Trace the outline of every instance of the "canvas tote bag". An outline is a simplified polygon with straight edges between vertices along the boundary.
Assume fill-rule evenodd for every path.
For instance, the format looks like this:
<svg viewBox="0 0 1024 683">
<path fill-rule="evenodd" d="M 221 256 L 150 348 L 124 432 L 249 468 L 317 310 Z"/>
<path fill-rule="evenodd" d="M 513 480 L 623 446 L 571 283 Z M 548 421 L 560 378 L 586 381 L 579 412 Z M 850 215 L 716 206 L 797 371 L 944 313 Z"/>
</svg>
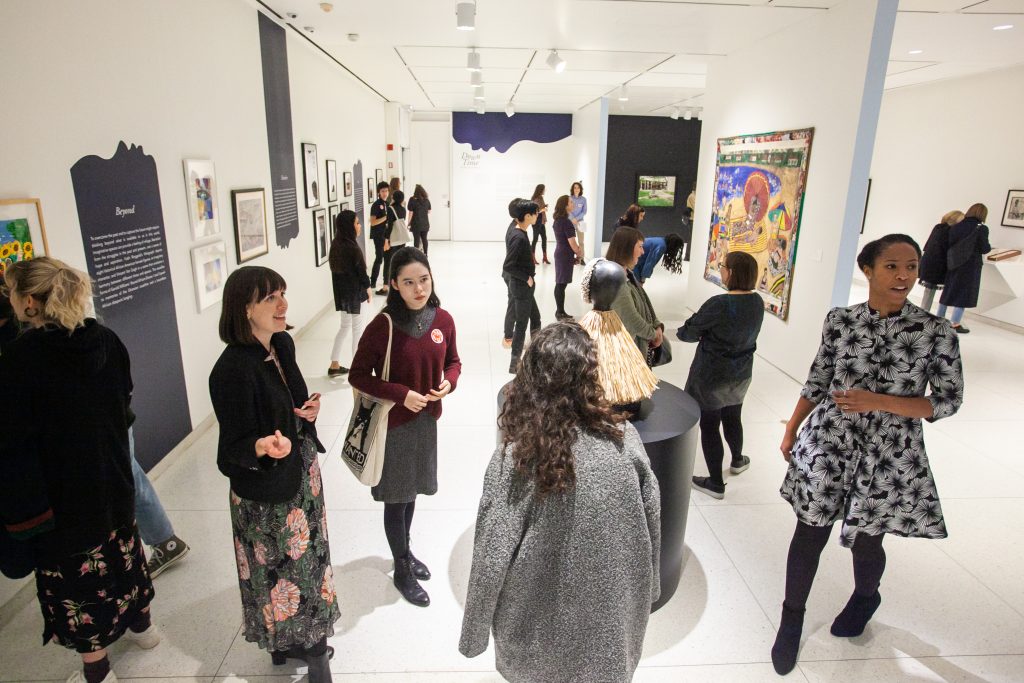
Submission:
<svg viewBox="0 0 1024 683">
<path fill-rule="evenodd" d="M 392 207 L 389 207 L 389 211 L 391 211 L 394 216 L 391 233 L 390 244 L 395 245 L 403 245 L 409 242 L 409 233 L 405 219 L 398 218 L 396 213 Z"/>
<path fill-rule="evenodd" d="M 381 478 L 385 454 L 389 412 L 394 405 L 393 401 L 372 396 L 353 388 L 354 405 L 342 450 L 342 460 L 363 485 L 376 486 Z M 388 343 L 381 377 L 383 381 L 389 381 L 393 332 L 393 323 L 389 314 L 383 313 L 388 321 L 389 330 Z"/>
</svg>

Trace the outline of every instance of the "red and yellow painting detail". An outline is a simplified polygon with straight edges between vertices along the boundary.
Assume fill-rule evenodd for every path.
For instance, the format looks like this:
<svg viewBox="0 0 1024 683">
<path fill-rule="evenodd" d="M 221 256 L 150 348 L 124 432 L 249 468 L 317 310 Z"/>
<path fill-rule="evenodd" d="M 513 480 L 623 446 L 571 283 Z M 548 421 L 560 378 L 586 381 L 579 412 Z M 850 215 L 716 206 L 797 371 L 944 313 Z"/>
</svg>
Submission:
<svg viewBox="0 0 1024 683">
<path fill-rule="evenodd" d="M 21 218 L 10 220 L 0 220 L 0 278 L 8 266 L 17 262 L 31 259 L 34 254 L 34 248 L 28 220 Z"/>
<path fill-rule="evenodd" d="M 704 279 L 724 287 L 718 267 L 730 251 L 743 251 L 756 258 L 759 273 L 756 291 L 764 298 L 766 310 L 784 320 L 788 318 L 789 300 L 797 251 L 797 242 L 813 128 L 718 139 L 715 192 Z"/>
</svg>

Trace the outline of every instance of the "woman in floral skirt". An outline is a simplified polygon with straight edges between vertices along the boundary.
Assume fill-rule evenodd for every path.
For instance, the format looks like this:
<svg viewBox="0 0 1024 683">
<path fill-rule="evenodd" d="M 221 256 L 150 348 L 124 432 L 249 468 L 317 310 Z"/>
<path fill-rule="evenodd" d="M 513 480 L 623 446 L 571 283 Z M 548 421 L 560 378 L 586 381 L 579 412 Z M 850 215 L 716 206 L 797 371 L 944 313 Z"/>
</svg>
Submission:
<svg viewBox="0 0 1024 683">
<path fill-rule="evenodd" d="M 333 585 L 323 493 L 317 453 L 325 451 L 317 438 L 315 422 L 319 409 L 319 394 L 310 395 L 295 359 L 295 348 L 286 321 L 285 281 L 275 271 L 260 267 L 241 267 L 226 281 L 219 332 L 227 346 L 210 375 L 210 394 L 220 426 L 217 467 L 231 480 L 230 509 L 244 617 L 244 638 L 270 651 L 275 664 L 284 664 L 288 656 L 308 662 L 310 682 L 331 681 L 328 660 L 333 651 L 325 645 L 340 614 Z"/>
</svg>

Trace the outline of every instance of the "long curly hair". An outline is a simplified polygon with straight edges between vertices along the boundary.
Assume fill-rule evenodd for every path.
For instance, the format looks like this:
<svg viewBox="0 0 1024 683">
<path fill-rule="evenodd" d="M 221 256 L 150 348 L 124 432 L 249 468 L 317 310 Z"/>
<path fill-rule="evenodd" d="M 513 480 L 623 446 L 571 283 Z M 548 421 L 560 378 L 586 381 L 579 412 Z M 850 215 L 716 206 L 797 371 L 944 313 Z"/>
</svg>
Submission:
<svg viewBox="0 0 1024 683">
<path fill-rule="evenodd" d="M 548 325 L 533 337 L 521 361 L 515 378 L 507 391 L 505 402 L 497 421 L 504 435 L 504 444 L 520 477 L 535 483 L 537 495 L 542 498 L 552 493 L 565 493 L 575 485 L 576 473 L 572 448 L 581 431 L 622 444 L 623 432 L 618 426 L 625 418 L 613 412 L 599 381 L 596 352 L 590 335 L 576 323 L 567 321 Z"/>
</svg>

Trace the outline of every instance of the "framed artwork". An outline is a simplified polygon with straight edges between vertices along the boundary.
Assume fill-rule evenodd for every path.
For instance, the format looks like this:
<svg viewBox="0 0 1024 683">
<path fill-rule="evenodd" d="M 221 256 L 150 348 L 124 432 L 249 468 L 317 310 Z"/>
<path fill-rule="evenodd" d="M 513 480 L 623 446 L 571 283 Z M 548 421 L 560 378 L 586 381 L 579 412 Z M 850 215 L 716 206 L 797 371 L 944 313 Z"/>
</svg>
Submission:
<svg viewBox="0 0 1024 683">
<path fill-rule="evenodd" d="M 659 207 L 670 208 L 674 206 L 675 198 L 676 176 L 656 175 L 639 175 L 637 183 L 637 204 L 642 207 Z"/>
<path fill-rule="evenodd" d="M 330 243 L 330 231 L 327 221 L 327 213 L 326 209 L 317 209 L 313 211 L 314 235 L 315 259 L 315 265 L 319 267 L 326 263 L 328 258 Z"/>
<path fill-rule="evenodd" d="M 326 160 L 327 192 L 327 202 L 334 202 L 338 200 L 337 168 L 336 160 Z"/>
<path fill-rule="evenodd" d="M 1024 190 L 1009 190 L 1001 223 L 1002 226 L 1011 227 L 1024 228 Z"/>
<path fill-rule="evenodd" d="M 353 190 L 353 186 L 352 173 L 346 170 L 343 174 L 344 196 L 352 196 Z"/>
<path fill-rule="evenodd" d="M 367 178 L 367 192 L 366 196 L 367 198 L 364 203 L 368 209 L 377 198 L 376 187 L 376 181 L 372 178 Z"/>
<path fill-rule="evenodd" d="M 757 291 L 764 299 L 766 311 L 784 320 L 788 317 L 790 295 L 797 253 L 797 243 L 814 128 L 801 129 L 718 139 L 712 215 L 704 276 L 706 280 L 723 287 L 719 268 L 729 251 L 743 251 L 754 257 L 758 265 Z"/>
<path fill-rule="evenodd" d="M 193 247 L 191 251 L 197 306 L 200 312 L 222 300 L 224 287 L 228 274 L 228 267 L 225 242 L 221 241 Z"/>
<path fill-rule="evenodd" d="M 328 214 L 329 238 L 328 252 L 329 250 L 329 246 L 334 240 L 336 233 L 336 220 L 341 211 L 341 207 L 338 205 L 333 205 L 328 207 Z"/>
<path fill-rule="evenodd" d="M 384 175 L 384 173 L 383 169 L 382 169 L 377 168 L 375 173 L 376 181 L 377 183 L 381 182 L 385 180 Z"/>
<path fill-rule="evenodd" d="M 8 265 L 35 257 L 49 255 L 49 250 L 40 202 L 39 198 L 0 199 L 0 280 Z"/>
<path fill-rule="evenodd" d="M 312 143 L 302 143 L 303 166 L 304 172 L 305 204 L 307 208 L 312 208 L 320 205 L 320 189 L 318 179 L 318 173 L 317 150 L 316 145 Z"/>
<path fill-rule="evenodd" d="M 241 264 L 267 253 L 269 249 L 266 214 L 265 191 L 262 187 L 231 191 L 237 260 Z"/>
<path fill-rule="evenodd" d="M 199 240 L 220 234 L 217 187 L 213 162 L 209 160 L 185 159 L 183 163 L 190 224 L 193 240 Z"/>
</svg>

